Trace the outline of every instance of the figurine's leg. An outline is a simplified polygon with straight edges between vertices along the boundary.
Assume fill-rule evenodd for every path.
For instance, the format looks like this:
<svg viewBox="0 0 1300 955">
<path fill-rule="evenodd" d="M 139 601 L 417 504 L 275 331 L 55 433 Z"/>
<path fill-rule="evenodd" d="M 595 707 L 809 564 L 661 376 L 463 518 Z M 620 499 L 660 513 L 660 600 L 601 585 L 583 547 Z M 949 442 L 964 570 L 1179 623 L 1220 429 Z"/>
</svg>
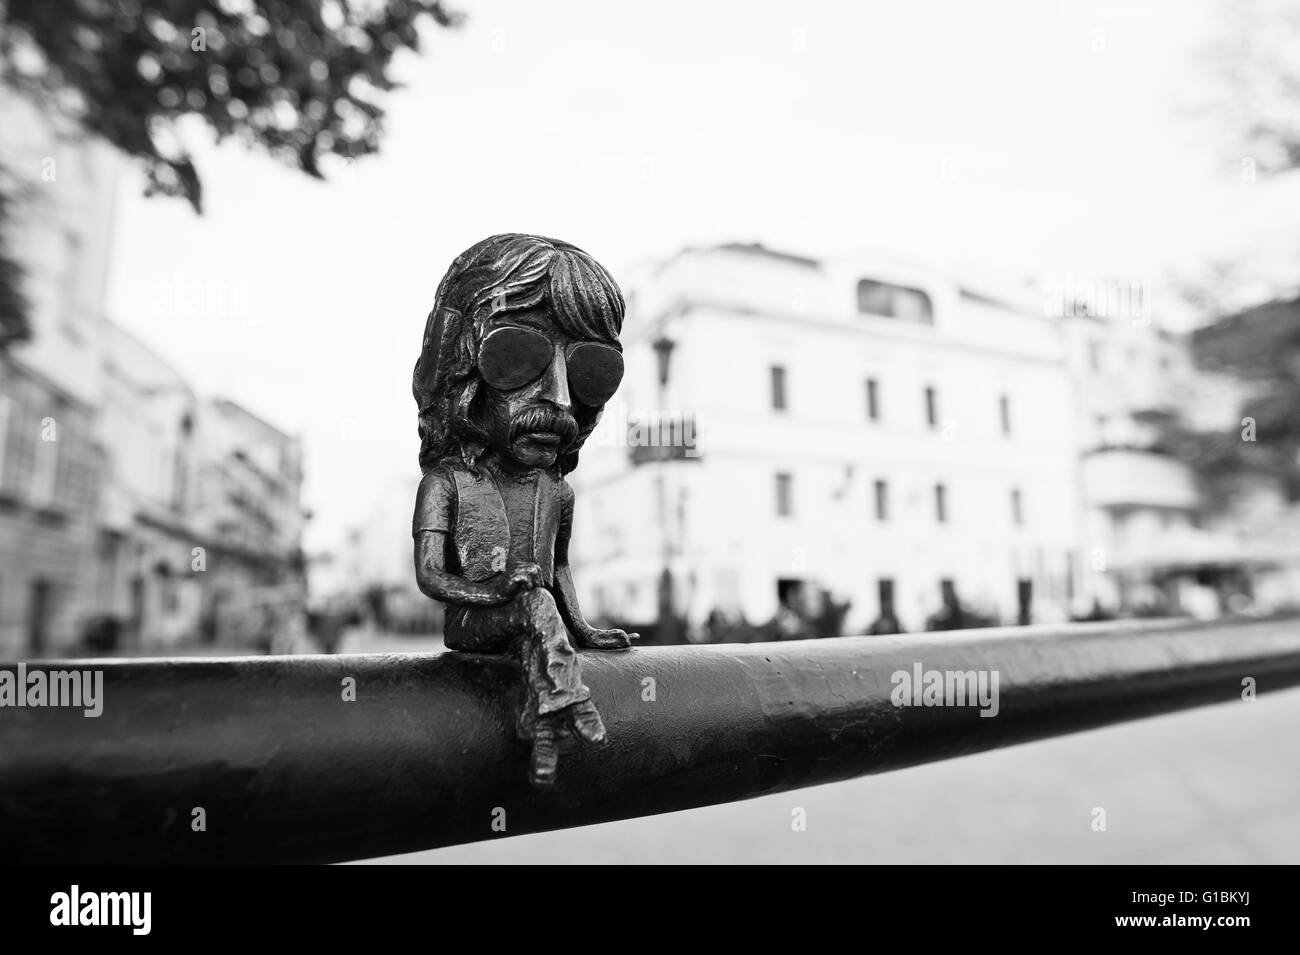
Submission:
<svg viewBox="0 0 1300 955">
<path fill-rule="evenodd" d="M 572 646 L 554 600 L 549 591 L 538 589 L 521 594 L 515 601 L 524 618 L 523 656 L 530 683 L 537 697 L 539 716 L 553 713 L 590 698 L 590 691 L 582 681 L 580 663 Z"/>
<path fill-rule="evenodd" d="M 522 593 L 509 603 L 500 607 L 472 609 L 457 618 L 455 636 L 458 649 L 474 652 L 509 653 L 518 657 L 524 672 L 526 695 L 516 726 L 519 737 L 532 743 L 530 777 L 535 785 L 547 786 L 554 782 L 558 768 L 560 739 L 570 730 L 592 744 L 605 742 L 605 727 L 590 698 L 590 690 L 582 681 L 580 665 L 551 593 L 538 589 Z"/>
<path fill-rule="evenodd" d="M 523 631 L 517 614 L 511 613 L 508 605 L 504 607 L 478 608 L 461 607 L 449 609 L 446 620 L 445 644 L 449 649 L 471 653 L 496 654 L 509 652 L 512 642 Z"/>
<path fill-rule="evenodd" d="M 582 702 L 575 704 L 566 711 L 571 726 L 578 735 L 589 743 L 598 744 L 604 743 L 607 739 L 605 726 L 601 717 L 594 704 L 589 699 Z"/>
<path fill-rule="evenodd" d="M 464 652 L 508 655 L 522 662 L 526 660 L 527 613 L 513 601 L 504 605 L 487 608 L 457 608 L 448 610 L 445 641 L 448 648 Z M 536 734 L 537 702 L 525 662 L 525 681 L 526 699 L 517 716 L 516 731 L 519 739 L 532 740 Z"/>
<path fill-rule="evenodd" d="M 524 642 L 524 659 L 532 692 L 536 699 L 538 719 L 560 714 L 578 736 L 590 743 L 603 743 L 607 737 L 603 722 L 590 698 L 590 691 L 582 681 L 580 661 L 568 638 L 568 634 L 551 593 L 538 589 L 521 597 L 529 624 Z"/>
</svg>

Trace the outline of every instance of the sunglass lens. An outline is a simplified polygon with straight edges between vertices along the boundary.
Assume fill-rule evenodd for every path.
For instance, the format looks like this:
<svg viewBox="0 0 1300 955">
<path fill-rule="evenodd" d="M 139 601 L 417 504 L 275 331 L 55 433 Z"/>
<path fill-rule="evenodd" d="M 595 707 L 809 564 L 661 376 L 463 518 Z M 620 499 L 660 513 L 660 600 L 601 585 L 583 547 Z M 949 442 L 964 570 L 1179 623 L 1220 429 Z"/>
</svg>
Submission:
<svg viewBox="0 0 1300 955">
<path fill-rule="evenodd" d="M 493 331 L 483 340 L 479 355 L 479 369 L 484 380 L 491 386 L 500 390 L 515 390 L 537 379 L 552 361 L 554 347 L 546 336 L 534 330 L 520 327 L 503 327 Z"/>
<path fill-rule="evenodd" d="M 575 345 L 569 353 L 567 362 L 570 388 L 579 401 L 590 407 L 599 407 L 610 399 L 620 384 L 624 369 L 622 354 L 618 350 L 606 345 L 588 342 Z"/>
</svg>

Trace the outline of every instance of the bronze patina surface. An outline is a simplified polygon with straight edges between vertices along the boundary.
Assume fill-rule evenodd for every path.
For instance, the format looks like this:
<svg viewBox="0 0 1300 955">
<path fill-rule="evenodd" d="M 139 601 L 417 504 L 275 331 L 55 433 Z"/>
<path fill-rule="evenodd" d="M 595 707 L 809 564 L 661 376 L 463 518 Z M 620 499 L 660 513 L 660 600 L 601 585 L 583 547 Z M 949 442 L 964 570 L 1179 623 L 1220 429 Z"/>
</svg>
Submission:
<svg viewBox="0 0 1300 955">
<path fill-rule="evenodd" d="M 517 722 L 518 735 L 531 742 L 530 779 L 539 786 L 554 783 L 562 740 L 575 738 L 590 745 L 606 742 L 606 729 L 583 678 L 575 648 L 625 650 L 637 635 L 588 625 L 579 609 L 568 554 L 575 495 L 563 477 L 577 465 L 580 450 L 622 379 L 623 363 L 619 338 L 625 310 L 623 296 L 610 274 L 588 254 L 568 243 L 531 235 L 507 234 L 486 238 L 458 256 L 442 280 L 427 325 L 412 384 L 419 417 L 421 479 L 413 522 L 416 576 L 423 593 L 446 604 L 446 646 L 455 651 L 509 656 L 520 663 L 524 684 Z"/>
</svg>

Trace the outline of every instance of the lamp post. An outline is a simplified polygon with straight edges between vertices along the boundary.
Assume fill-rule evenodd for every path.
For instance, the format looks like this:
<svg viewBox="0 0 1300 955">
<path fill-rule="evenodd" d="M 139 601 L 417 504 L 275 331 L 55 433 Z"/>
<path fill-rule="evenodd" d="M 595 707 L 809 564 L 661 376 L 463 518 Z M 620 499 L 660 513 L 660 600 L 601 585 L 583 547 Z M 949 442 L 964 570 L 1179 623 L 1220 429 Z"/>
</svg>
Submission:
<svg viewBox="0 0 1300 955">
<path fill-rule="evenodd" d="M 664 447 L 660 447 L 656 467 L 657 508 L 661 533 L 662 551 L 661 555 L 662 567 L 658 590 L 658 615 L 656 631 L 657 643 L 677 643 L 673 577 L 672 570 L 672 545 L 669 527 L 670 519 L 667 496 L 666 475 L 668 456 Z M 662 332 L 652 345 L 656 355 L 658 374 L 658 415 L 662 416 L 666 405 L 666 391 L 669 378 L 671 357 L 676 343 Z M 654 423 L 662 431 L 661 420 Z"/>
</svg>

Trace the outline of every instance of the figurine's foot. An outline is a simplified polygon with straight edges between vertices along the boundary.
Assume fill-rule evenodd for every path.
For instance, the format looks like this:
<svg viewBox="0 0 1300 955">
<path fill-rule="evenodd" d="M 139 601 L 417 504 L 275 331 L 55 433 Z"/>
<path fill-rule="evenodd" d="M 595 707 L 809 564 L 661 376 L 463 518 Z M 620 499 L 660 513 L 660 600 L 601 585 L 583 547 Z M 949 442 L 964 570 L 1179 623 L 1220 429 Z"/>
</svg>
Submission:
<svg viewBox="0 0 1300 955">
<path fill-rule="evenodd" d="M 537 720 L 533 737 L 530 772 L 532 784 L 539 786 L 549 786 L 554 784 L 558 770 L 559 750 L 558 736 L 554 718 L 542 717 Z"/>
<path fill-rule="evenodd" d="M 631 646 L 631 642 L 640 638 L 639 634 L 626 632 L 620 629 L 600 629 L 594 628 L 582 634 L 578 641 L 581 646 L 588 649 L 609 650 L 627 649 Z"/>
<path fill-rule="evenodd" d="M 590 744 L 603 744 L 606 740 L 606 731 L 603 721 L 591 700 L 587 700 L 572 705 L 566 709 L 573 731 L 581 738 Z"/>
</svg>

